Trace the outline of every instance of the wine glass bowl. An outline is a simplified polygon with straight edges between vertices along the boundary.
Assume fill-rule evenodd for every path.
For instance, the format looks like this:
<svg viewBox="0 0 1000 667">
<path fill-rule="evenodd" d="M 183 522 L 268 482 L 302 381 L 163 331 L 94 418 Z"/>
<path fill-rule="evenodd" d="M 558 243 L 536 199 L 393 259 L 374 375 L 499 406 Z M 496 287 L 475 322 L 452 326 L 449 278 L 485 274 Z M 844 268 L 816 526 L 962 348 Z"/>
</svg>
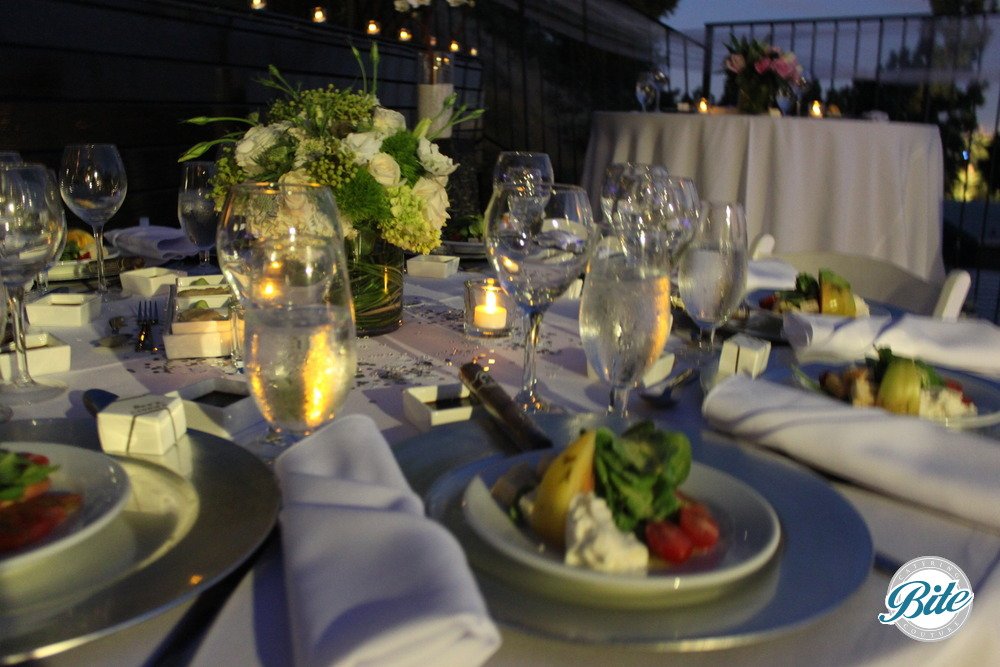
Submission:
<svg viewBox="0 0 1000 667">
<path fill-rule="evenodd" d="M 103 239 L 105 225 L 117 212 L 124 201 L 127 191 L 127 179 L 123 162 L 116 146 L 112 144 L 73 144 L 65 147 L 61 161 L 59 176 L 59 186 L 63 200 L 73 213 L 90 225 L 94 231 L 98 277 L 97 290 L 105 300 L 118 298 L 121 292 L 113 293 L 109 290 L 105 272 Z"/>
<path fill-rule="evenodd" d="M 618 197 L 612 205 L 611 224 L 627 247 L 636 242 L 643 242 L 647 237 L 656 236 L 669 252 L 667 258 L 674 265 L 692 236 L 694 229 L 694 213 L 692 206 L 696 207 L 696 192 L 692 192 L 693 184 L 668 174 L 666 168 L 656 165 L 633 165 L 630 169 L 622 173 L 619 188 Z"/>
<path fill-rule="evenodd" d="M 599 237 L 586 191 L 576 186 L 557 184 L 543 184 L 536 187 L 508 184 L 496 190 L 486 217 L 486 236 L 487 254 L 502 286 L 527 317 L 524 372 L 521 390 L 514 399 L 526 412 L 537 412 L 549 409 L 537 394 L 535 371 L 535 355 L 542 317 L 547 309 L 584 271 L 589 254 Z"/>
<path fill-rule="evenodd" d="M 203 161 L 191 161 L 182 165 L 182 177 L 178 195 L 178 219 L 188 238 L 198 250 L 199 258 L 198 272 L 205 273 L 211 272 L 210 257 L 211 248 L 215 245 L 218 221 L 218 214 L 215 209 L 212 180 L 217 172 L 215 162 Z"/>
<path fill-rule="evenodd" d="M 526 186 L 533 184 L 550 184 L 554 182 L 554 173 L 550 158 L 547 154 L 539 152 L 513 151 L 505 151 L 500 153 L 495 163 L 492 182 L 494 191 L 506 184 L 512 184 Z"/>
<path fill-rule="evenodd" d="M 12 405 L 32 404 L 53 398 L 65 392 L 65 386 L 54 382 L 38 382 L 31 377 L 28 368 L 25 336 L 27 321 L 24 306 L 25 287 L 39 272 L 50 267 L 61 252 L 65 243 L 66 229 L 65 219 L 50 172 L 42 165 L 24 163 L 15 165 L 0 165 L 0 277 L 6 289 L 14 340 L 15 354 L 12 359 L 12 374 L 0 387 L 0 402 Z"/>
</svg>

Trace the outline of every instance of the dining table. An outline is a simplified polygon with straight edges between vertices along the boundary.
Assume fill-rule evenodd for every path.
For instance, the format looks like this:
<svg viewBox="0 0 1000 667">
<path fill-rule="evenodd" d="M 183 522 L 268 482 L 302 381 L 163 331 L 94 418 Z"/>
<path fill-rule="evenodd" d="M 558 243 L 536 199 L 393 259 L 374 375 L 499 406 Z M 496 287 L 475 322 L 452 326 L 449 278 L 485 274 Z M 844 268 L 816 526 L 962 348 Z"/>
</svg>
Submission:
<svg viewBox="0 0 1000 667">
<path fill-rule="evenodd" d="M 703 200 L 741 202 L 745 205 L 749 239 L 766 232 L 775 238 L 778 253 L 825 250 L 885 259 L 931 282 L 942 282 L 944 275 L 942 256 L 943 155 L 940 134 L 936 125 L 837 118 L 782 117 L 728 113 L 715 113 L 647 113 L 600 111 L 594 112 L 581 183 L 592 195 L 594 210 L 600 210 L 599 201 L 605 170 L 610 164 L 629 161 L 664 165 L 673 174 L 693 178 Z"/>
<path fill-rule="evenodd" d="M 786 582 L 783 569 L 754 596 L 734 593 L 724 599 L 666 609 L 618 609 L 549 599 L 543 588 L 522 588 L 481 568 L 482 558 L 496 558 L 462 538 L 487 605 L 501 632 L 502 643 L 487 665 L 665 664 L 706 665 L 835 664 L 839 665 L 990 664 L 1000 659 L 995 619 L 1000 617 L 1000 531 L 892 497 L 845 479 L 819 473 L 789 458 L 716 432 L 701 414 L 706 388 L 694 381 L 677 390 L 677 403 L 667 408 L 653 406 L 632 393 L 629 420 L 651 420 L 660 428 L 683 431 L 691 439 L 694 461 L 721 468 L 772 502 L 784 531 L 778 559 L 795 560 L 800 579 Z M 415 419 L 404 403 L 405 390 L 459 384 L 459 367 L 473 360 L 481 365 L 511 394 L 520 386 L 524 349 L 517 327 L 508 337 L 486 338 L 465 333 L 462 285 L 491 272 L 484 261 L 466 258 L 458 274 L 445 278 L 406 277 L 401 328 L 386 335 L 358 338 L 358 372 L 340 415 L 368 415 L 385 438 L 413 489 L 423 497 L 431 515 L 455 531 L 455 519 L 433 509 L 466 480 L 455 471 L 474 470 L 485 461 L 501 461 L 517 452 L 481 405 L 465 418 L 432 427 Z M 259 546 L 230 566 L 218 581 L 66 649 L 53 651 L 43 665 L 121 664 L 292 665 L 280 528 L 276 526 Z M 48 441 L 69 443 L 92 438 L 93 422 L 82 399 L 84 390 L 101 389 L 125 397 L 174 391 L 209 378 L 243 379 L 228 357 L 169 359 L 161 348 L 137 351 L 132 344 L 108 348 L 95 343 L 107 334 L 109 317 L 123 315 L 125 334 L 134 331 L 138 297 L 105 303 L 99 316 L 83 326 L 45 328 L 72 349 L 70 370 L 43 376 L 66 383 L 66 394 L 38 405 L 14 407 L 12 422 L 0 425 L 4 440 L 29 438 L 35 430 Z M 892 626 L 879 623 L 894 566 L 922 556 L 944 557 L 959 565 L 970 580 L 976 599 L 967 623 L 954 635 L 940 642 L 915 641 Z M 541 393 L 562 412 L 538 419 L 561 448 L 579 419 L 603 420 L 609 388 L 590 374 L 578 331 L 579 299 L 565 297 L 555 302 L 545 315 L 536 359 Z M 764 378 L 791 386 L 792 349 L 779 341 L 772 344 Z M 678 313 L 667 348 L 683 366 L 689 340 Z M 231 436 L 236 446 L 250 445 L 266 428 L 261 420 Z M 823 500 L 857 521 L 844 528 L 823 515 Z M 979 429 L 1000 447 L 1000 427 Z M 166 296 L 152 297 L 165 313 Z M 153 330 L 154 342 L 162 333 L 163 323 Z M 999 391 L 996 380 L 983 380 Z"/>
</svg>

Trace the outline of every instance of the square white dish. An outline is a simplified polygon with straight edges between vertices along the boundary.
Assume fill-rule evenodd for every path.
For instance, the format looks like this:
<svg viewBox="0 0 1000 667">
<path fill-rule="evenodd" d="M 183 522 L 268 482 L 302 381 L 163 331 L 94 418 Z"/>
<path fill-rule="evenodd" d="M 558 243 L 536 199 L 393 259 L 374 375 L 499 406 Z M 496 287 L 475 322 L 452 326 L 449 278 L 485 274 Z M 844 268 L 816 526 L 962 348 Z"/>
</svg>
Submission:
<svg viewBox="0 0 1000 667">
<path fill-rule="evenodd" d="M 179 389 L 167 395 L 178 396 L 183 399 L 188 427 L 222 437 L 231 439 L 233 435 L 260 421 L 261 416 L 251 395 L 246 381 L 232 378 L 211 378 Z"/>
<path fill-rule="evenodd" d="M 407 260 L 407 273 L 413 277 L 447 278 L 458 272 L 460 258 L 456 256 L 440 255 L 418 255 Z"/>
<path fill-rule="evenodd" d="M 409 387 L 403 391 L 403 407 L 407 418 L 423 432 L 435 426 L 470 419 L 478 408 L 478 404 L 473 403 L 467 386 L 460 384 L 453 384 Z"/>
<path fill-rule="evenodd" d="M 161 294 L 165 294 L 168 290 L 170 285 L 175 284 L 178 278 L 186 276 L 183 272 L 161 267 L 149 267 L 122 272 L 119 276 L 123 290 L 127 293 L 146 298 Z"/>
<path fill-rule="evenodd" d="M 233 295 L 224 277 L 220 274 L 212 275 L 177 277 L 176 282 L 176 292 L 175 301 L 177 310 L 180 311 L 199 301 L 203 300 L 212 308 L 218 308 L 224 306 Z M 213 293 L 205 294 L 199 293 L 200 290 L 211 290 Z"/>
<path fill-rule="evenodd" d="M 70 371 L 71 347 L 51 334 L 45 333 L 34 335 L 27 351 L 27 361 L 29 370 L 32 376 L 37 376 Z M 11 358 L 15 354 L 11 346 L 5 346 L 3 352 L 0 356 L 0 375 L 7 378 L 11 377 Z"/>
<path fill-rule="evenodd" d="M 33 326 L 53 326 L 60 327 L 83 326 L 97 317 L 101 309 L 101 299 L 99 295 L 93 294 L 73 294 L 51 293 L 25 305 L 28 319 Z"/>
</svg>

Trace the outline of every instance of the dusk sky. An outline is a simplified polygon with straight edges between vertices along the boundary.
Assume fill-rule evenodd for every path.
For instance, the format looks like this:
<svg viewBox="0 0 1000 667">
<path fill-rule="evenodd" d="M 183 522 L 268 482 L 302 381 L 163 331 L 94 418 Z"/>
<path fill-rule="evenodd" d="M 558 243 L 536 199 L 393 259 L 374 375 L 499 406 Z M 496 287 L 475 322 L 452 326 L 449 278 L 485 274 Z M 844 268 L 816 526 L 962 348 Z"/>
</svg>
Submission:
<svg viewBox="0 0 1000 667">
<path fill-rule="evenodd" d="M 673 28 L 684 31 L 690 28 L 700 28 L 706 23 L 714 22 L 788 18 L 812 18 L 850 16 L 890 15 L 924 13 L 929 13 L 929 0 L 840 0 L 833 2 L 826 0 L 738 0 L 680 0 L 675 12 L 667 18 L 667 23 Z"/>
</svg>

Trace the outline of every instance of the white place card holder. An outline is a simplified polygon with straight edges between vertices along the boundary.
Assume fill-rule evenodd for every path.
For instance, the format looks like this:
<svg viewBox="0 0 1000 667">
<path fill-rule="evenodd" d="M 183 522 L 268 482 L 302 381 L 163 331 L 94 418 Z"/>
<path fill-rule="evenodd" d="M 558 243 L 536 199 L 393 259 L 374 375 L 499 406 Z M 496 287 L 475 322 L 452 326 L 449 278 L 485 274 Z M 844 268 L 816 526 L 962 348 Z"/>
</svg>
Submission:
<svg viewBox="0 0 1000 667">
<path fill-rule="evenodd" d="M 163 455 L 186 433 L 187 427 L 183 401 L 180 397 L 150 394 L 116 400 L 97 414 L 97 425 L 102 448 L 106 453 L 127 454 Z"/>
<path fill-rule="evenodd" d="M 737 334 L 724 342 L 720 356 L 718 371 L 716 381 L 734 374 L 743 374 L 755 378 L 762 374 L 767 367 L 771 346 L 770 342 L 743 334 Z"/>
</svg>

